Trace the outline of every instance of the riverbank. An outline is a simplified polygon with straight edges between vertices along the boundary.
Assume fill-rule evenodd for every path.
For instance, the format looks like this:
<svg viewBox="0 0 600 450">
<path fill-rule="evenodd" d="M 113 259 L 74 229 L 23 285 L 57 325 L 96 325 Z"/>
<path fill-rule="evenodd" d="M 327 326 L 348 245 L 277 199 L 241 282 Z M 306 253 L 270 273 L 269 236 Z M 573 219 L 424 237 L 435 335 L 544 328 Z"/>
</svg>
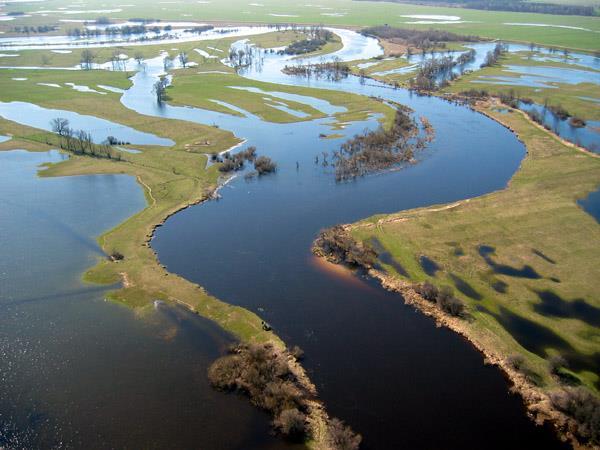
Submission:
<svg viewBox="0 0 600 450">
<path fill-rule="evenodd" d="M 550 396 L 564 388 L 566 380 L 585 386 L 597 395 L 598 376 L 593 356 L 599 351 L 595 340 L 582 337 L 595 335 L 596 325 L 593 321 L 599 306 L 594 296 L 592 281 L 599 276 L 594 258 L 598 253 L 599 231 L 595 220 L 575 203 L 597 187 L 600 174 L 600 159 L 560 140 L 531 122 L 520 112 L 500 113 L 489 103 L 476 108 L 511 130 L 526 144 L 528 152 L 519 169 L 505 190 L 447 205 L 416 209 L 385 216 L 376 216 L 343 228 L 347 234 L 366 247 L 377 242 L 380 268 L 368 270 L 387 289 L 401 293 L 406 302 L 467 339 L 486 356 L 486 360 L 502 369 L 524 401 L 535 422 L 551 421 L 563 439 L 568 439 L 576 448 L 587 444 L 575 435 L 579 425 L 553 405 Z M 415 292 L 415 283 L 424 282 L 455 287 L 457 297 L 468 306 L 469 320 L 449 316 Z M 568 363 L 553 373 L 547 363 L 560 353 Z M 587 315 L 577 314 L 571 306 L 576 302 L 573 298 L 591 310 Z M 528 371 L 514 368 L 515 355 L 524 359 Z M 433 272 L 419 260 L 424 255 L 438 267 Z M 484 247 L 493 253 L 486 259 L 481 252 Z M 523 270 L 540 275 L 525 277 Z M 547 301 L 548 295 L 553 295 L 551 305 Z"/>
</svg>

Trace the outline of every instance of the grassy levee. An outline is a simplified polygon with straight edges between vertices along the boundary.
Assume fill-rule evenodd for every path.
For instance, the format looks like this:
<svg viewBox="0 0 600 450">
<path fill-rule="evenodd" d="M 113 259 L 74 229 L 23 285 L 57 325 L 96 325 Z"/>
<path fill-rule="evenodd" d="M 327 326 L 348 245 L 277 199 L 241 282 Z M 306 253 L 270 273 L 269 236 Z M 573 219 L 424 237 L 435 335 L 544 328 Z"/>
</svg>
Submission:
<svg viewBox="0 0 600 450">
<path fill-rule="evenodd" d="M 216 165 L 206 169 L 207 157 L 203 154 L 221 151 L 240 142 L 232 133 L 207 126 L 181 121 L 160 119 L 140 115 L 120 105 L 118 93 L 103 95 L 83 93 L 68 89 L 37 86 L 34 81 L 42 78 L 45 82 L 64 81 L 68 77 L 78 83 L 94 86 L 100 82 L 112 85 L 128 86 L 130 82 L 123 75 L 97 71 L 66 73 L 62 71 L 31 72 L 19 71 L 28 81 L 12 81 L 9 75 L 0 79 L 2 101 L 28 101 L 46 107 L 59 108 L 100 117 L 173 139 L 176 143 L 174 147 L 136 146 L 144 151 L 138 154 L 122 153 L 123 162 L 73 155 L 68 160 L 51 166 L 40 172 L 41 177 L 95 174 L 125 174 L 135 176 L 144 189 L 148 204 L 145 209 L 99 238 L 100 245 L 107 255 L 117 251 L 125 256 L 124 261 L 114 262 L 103 260 L 84 275 L 87 281 L 104 284 L 124 281 L 123 287 L 111 293 L 109 297 L 132 307 L 148 306 L 156 299 L 170 300 L 187 304 L 191 309 L 214 321 L 243 341 L 272 341 L 282 344 L 276 335 L 262 331 L 260 319 L 250 311 L 224 303 L 206 293 L 198 286 L 166 271 L 159 263 L 148 242 L 155 227 L 176 211 L 208 198 L 217 186 L 218 172 Z M 13 136 L 11 140 L 0 145 L 0 149 L 46 150 L 60 147 L 57 135 L 0 119 L 0 134 Z"/>
<path fill-rule="evenodd" d="M 181 209 L 209 198 L 217 187 L 218 171 L 216 165 L 205 170 L 207 157 L 202 154 L 185 151 L 180 141 L 173 149 L 164 149 L 145 147 L 142 154 L 123 154 L 123 161 L 117 161 L 72 155 L 67 161 L 50 165 L 39 172 L 40 176 L 47 177 L 70 176 L 96 174 L 123 174 L 135 176 L 144 190 L 148 205 L 143 210 L 98 238 L 98 242 L 107 256 L 117 251 L 126 257 L 120 261 L 112 261 L 107 258 L 99 260 L 97 265 L 85 273 L 84 279 L 89 282 L 103 284 L 114 284 L 122 281 L 122 287 L 109 293 L 109 298 L 133 308 L 141 308 L 151 305 L 154 300 L 164 300 L 184 304 L 197 313 L 215 322 L 241 340 L 259 342 L 272 341 L 279 345 L 284 345 L 275 334 L 263 331 L 260 319 L 250 311 L 225 303 L 206 293 L 201 287 L 167 271 L 159 263 L 149 244 L 154 229 L 168 217 Z M 59 143 L 56 135 L 2 120 L 0 124 L 0 133 L 13 135 L 13 139 L 0 145 L 0 150 L 23 149 L 35 151 L 57 148 Z"/>
<path fill-rule="evenodd" d="M 370 244 L 375 238 L 394 261 L 403 267 L 409 276 L 400 275 L 393 266 L 380 261 L 384 269 L 381 278 L 400 283 L 429 281 L 438 286 L 451 286 L 466 304 L 472 320 L 460 320 L 454 328 L 461 332 L 488 356 L 500 363 L 516 353 L 523 356 L 531 369 L 539 376 L 541 389 L 546 392 L 559 386 L 559 380 L 549 373 L 548 359 L 558 353 L 578 362 L 565 372 L 597 393 L 599 378 L 595 359 L 600 351 L 600 335 L 594 319 L 600 307 L 596 282 L 600 277 L 600 228 L 595 220 L 575 203 L 600 185 L 600 158 L 564 143 L 531 122 L 520 111 L 502 115 L 488 105 L 483 111 L 512 129 L 526 145 L 528 153 L 507 188 L 487 195 L 450 204 L 404 211 L 395 214 L 375 216 L 348 227 L 355 240 Z M 492 257 L 496 264 L 519 269 L 529 266 L 540 275 L 539 279 L 511 276 L 496 272 L 478 252 L 481 244 L 495 248 Z M 544 313 L 538 309 L 543 305 L 536 293 L 548 291 L 561 297 L 552 306 L 563 309 L 558 313 Z M 433 260 L 442 268 L 432 276 L 426 273 L 418 261 L 422 254 Z M 568 314 L 576 299 L 581 299 L 592 312 L 587 316 Z M 506 294 L 493 289 L 499 281 L 505 284 Z M 471 288 L 461 291 L 456 276 Z M 528 333 L 518 329 L 517 323 L 531 328 Z"/>
</svg>

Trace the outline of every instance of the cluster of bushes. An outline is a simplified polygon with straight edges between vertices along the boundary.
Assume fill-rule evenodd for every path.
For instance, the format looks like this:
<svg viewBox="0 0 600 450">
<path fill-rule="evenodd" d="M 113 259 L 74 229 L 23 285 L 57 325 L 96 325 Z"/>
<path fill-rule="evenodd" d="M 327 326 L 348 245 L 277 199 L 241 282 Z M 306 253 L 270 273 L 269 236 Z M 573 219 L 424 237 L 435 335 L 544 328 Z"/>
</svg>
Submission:
<svg viewBox="0 0 600 450">
<path fill-rule="evenodd" d="M 550 111 L 558 118 L 561 120 L 565 120 L 572 116 L 571 115 L 562 105 L 558 104 L 556 105 L 546 105 L 546 108 Z"/>
<path fill-rule="evenodd" d="M 454 75 L 453 68 L 459 64 L 450 56 L 438 58 L 432 58 L 426 61 L 420 66 L 416 76 L 408 81 L 411 89 L 421 91 L 433 91 L 439 88 L 444 87 L 448 84 L 448 81 L 453 79 L 458 75 Z M 474 53 L 467 52 L 461 60 L 463 65 L 469 62 L 469 58 L 474 57 Z"/>
<path fill-rule="evenodd" d="M 254 161 L 256 158 L 256 147 L 250 146 L 248 148 L 233 155 L 229 152 L 224 153 L 222 158 L 218 155 L 214 154 L 211 157 L 212 161 L 217 163 L 221 163 L 223 164 L 219 167 L 219 171 L 227 173 L 228 172 L 241 170 L 244 166 L 245 161 Z"/>
<path fill-rule="evenodd" d="M 577 425 L 574 432 L 582 442 L 594 445 L 600 445 L 600 399 L 586 388 L 582 387 L 571 387 L 552 393 L 550 396 L 552 403 L 556 408 L 574 419 Z"/>
<path fill-rule="evenodd" d="M 570 119 L 569 124 L 574 127 L 579 128 L 585 127 L 586 126 L 586 122 L 585 120 L 581 118 L 576 116 L 572 116 Z"/>
<path fill-rule="evenodd" d="M 434 285 L 428 282 L 423 282 L 425 283 L 416 284 L 413 288 L 421 297 L 428 301 L 436 303 L 439 309 L 448 314 L 457 317 L 464 317 L 466 314 L 466 308 L 464 303 L 459 299 L 454 296 L 452 288 L 445 286 L 439 289 Z"/>
<path fill-rule="evenodd" d="M 286 65 L 282 71 L 286 74 L 303 76 L 309 78 L 314 76 L 316 78 L 324 78 L 330 81 L 338 81 L 348 77 L 351 71 L 350 67 L 345 63 L 338 59 L 331 62 L 290 66 Z"/>
<path fill-rule="evenodd" d="M 393 27 L 388 25 L 383 25 L 366 28 L 361 31 L 362 34 L 390 40 L 399 40 L 410 46 L 423 49 L 427 49 L 441 47 L 441 43 L 450 42 L 475 42 L 481 40 L 475 36 L 462 35 L 442 30 L 419 30 Z"/>
<path fill-rule="evenodd" d="M 326 258 L 336 263 L 343 263 L 353 267 L 363 267 L 368 269 L 373 267 L 377 260 L 377 253 L 370 247 L 357 242 L 346 232 L 342 226 L 338 225 L 321 231 L 318 236 L 313 245 L 313 253 Z"/>
<path fill-rule="evenodd" d="M 304 436 L 306 432 L 306 400 L 309 395 L 299 384 L 290 370 L 286 353 L 277 351 L 271 344 L 240 344 L 230 349 L 229 354 L 215 361 L 209 368 L 208 376 L 212 385 L 218 389 L 230 391 L 241 391 L 249 396 L 253 404 L 272 413 L 274 417 L 274 424 L 282 433 L 296 437 Z"/>
<path fill-rule="evenodd" d="M 51 120 L 51 125 L 52 131 L 56 133 L 60 138 L 60 145 L 61 149 L 71 152 L 77 155 L 85 155 L 100 158 L 104 158 L 118 160 L 122 159 L 121 153 L 113 150 L 110 145 L 106 144 L 99 145 L 93 143 L 91 134 L 83 130 L 75 130 L 70 127 L 68 119 L 59 118 Z"/>
<path fill-rule="evenodd" d="M 277 167 L 276 163 L 266 156 L 258 156 L 254 162 L 254 167 L 259 176 L 275 172 Z"/>
<path fill-rule="evenodd" d="M 386 130 L 381 125 L 377 130 L 367 131 L 353 137 L 340 146 L 339 150 L 333 153 L 336 181 L 345 181 L 396 165 L 413 159 L 415 150 L 425 147 L 425 143 L 433 139 L 433 127 L 423 127 L 426 133 L 425 137 L 417 137 L 419 130 L 417 124 L 408 113 L 401 109 L 397 109 L 393 124 L 390 129 Z"/>
<path fill-rule="evenodd" d="M 105 143 L 112 146 L 121 145 L 129 145 L 130 143 L 126 141 L 122 141 L 117 138 L 113 136 L 108 136 L 105 142 L 107 142 Z"/>
<path fill-rule="evenodd" d="M 275 172 L 277 167 L 276 163 L 266 156 L 257 156 L 256 151 L 256 147 L 250 146 L 244 150 L 232 155 L 229 151 L 225 153 L 222 158 L 218 155 L 212 155 L 211 160 L 222 165 L 219 168 L 220 171 L 226 173 L 243 169 L 246 161 L 254 163 L 255 172 L 248 175 L 252 176 L 257 175 L 261 176 L 270 173 Z"/>
<path fill-rule="evenodd" d="M 311 394 L 305 390 L 290 368 L 290 361 L 296 360 L 291 352 L 278 350 L 271 344 L 240 344 L 232 347 L 227 355 L 220 358 L 211 365 L 208 371 L 209 381 L 215 388 L 226 391 L 237 391 L 248 395 L 255 406 L 270 412 L 273 416 L 273 426 L 286 437 L 297 440 L 303 440 L 310 437 L 311 432 L 307 419 L 309 411 L 308 402 L 311 398 Z M 329 421 L 329 432 L 327 438 L 329 448 L 343 450 L 357 450 L 362 438 L 336 418 Z"/>
<path fill-rule="evenodd" d="M 334 40 L 334 34 L 330 31 L 325 29 L 321 26 L 305 28 L 304 31 L 310 38 L 292 43 L 281 52 L 282 54 L 295 55 L 310 53 L 318 50 L 330 41 Z"/>
</svg>

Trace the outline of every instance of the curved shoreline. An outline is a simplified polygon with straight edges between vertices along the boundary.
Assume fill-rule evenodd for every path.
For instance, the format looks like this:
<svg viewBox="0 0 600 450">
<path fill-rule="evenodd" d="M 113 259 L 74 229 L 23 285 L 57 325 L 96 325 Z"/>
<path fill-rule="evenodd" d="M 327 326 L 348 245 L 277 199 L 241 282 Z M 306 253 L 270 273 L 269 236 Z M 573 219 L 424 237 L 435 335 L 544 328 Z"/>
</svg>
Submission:
<svg viewBox="0 0 600 450">
<path fill-rule="evenodd" d="M 460 335 L 484 356 L 484 363 L 498 367 L 509 383 L 511 392 L 518 393 L 523 402 L 528 416 L 537 425 L 548 423 L 552 425 L 561 441 L 570 443 L 575 449 L 597 449 L 594 445 L 581 443 L 572 430 L 576 429 L 577 423 L 574 419 L 554 407 L 548 394 L 528 380 L 526 376 L 510 365 L 506 355 L 492 345 L 489 345 L 470 328 L 466 320 L 448 315 L 416 292 L 412 282 L 403 280 L 378 269 L 362 266 L 370 278 L 378 281 L 382 288 L 401 295 L 405 304 L 413 307 L 425 315 L 434 319 L 437 326 L 442 326 Z M 436 205 L 422 209 L 428 212 L 441 211 L 457 207 L 472 200 L 507 190 L 516 174 L 522 170 L 522 165 L 531 155 L 526 143 L 518 131 L 508 123 L 493 115 L 486 108 L 496 107 L 497 99 L 492 99 L 492 102 L 483 102 L 470 108 L 495 121 L 513 133 L 526 149 L 526 154 L 514 175 L 503 189 L 487 193 L 481 196 L 469 198 L 445 205 Z M 565 140 L 531 120 L 527 114 L 520 110 L 511 108 L 512 113 L 519 113 L 523 120 L 551 137 L 563 145 L 593 158 L 600 158 L 599 155 Z M 378 227 L 389 222 L 409 220 L 395 217 L 407 210 L 387 215 L 376 222 L 348 224 L 341 226 L 346 236 L 356 242 L 351 235 L 353 229 Z M 317 257 L 335 265 L 348 266 L 330 255 L 325 254 L 316 245 L 313 251 Z"/>
</svg>

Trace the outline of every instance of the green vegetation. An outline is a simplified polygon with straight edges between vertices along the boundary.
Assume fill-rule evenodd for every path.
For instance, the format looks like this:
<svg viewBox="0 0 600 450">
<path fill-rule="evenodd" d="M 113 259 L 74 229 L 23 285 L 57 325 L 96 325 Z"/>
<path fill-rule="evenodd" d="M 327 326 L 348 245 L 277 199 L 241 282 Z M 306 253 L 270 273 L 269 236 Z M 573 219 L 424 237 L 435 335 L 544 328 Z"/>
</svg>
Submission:
<svg viewBox="0 0 600 450">
<path fill-rule="evenodd" d="M 278 0 L 261 0 L 262 7 L 251 6 L 247 0 L 229 0 L 225 2 L 213 2 L 209 4 L 185 3 L 170 4 L 168 9 L 163 10 L 164 4 L 144 2 L 132 6 L 123 6 L 122 2 L 115 0 L 94 0 L 88 3 L 81 14 L 66 16 L 56 8 L 64 6 L 62 0 L 48 0 L 44 5 L 45 10 L 56 11 L 45 17 L 33 13 L 31 18 L 22 18 L 7 22 L 0 22 L 0 30 L 8 32 L 13 26 L 31 24 L 58 25 L 65 31 L 75 26 L 58 21 L 64 18 L 78 18 L 96 19 L 99 13 L 95 12 L 86 13 L 85 10 L 117 10 L 109 14 L 112 19 L 119 18 L 125 20 L 131 17 L 159 17 L 163 20 L 182 20 L 185 14 L 185 20 L 233 22 L 240 23 L 279 23 L 324 24 L 338 26 L 372 26 L 387 23 L 394 26 L 404 26 L 425 30 L 431 27 L 463 34 L 525 42 L 533 41 L 540 44 L 566 47 L 593 51 L 600 49 L 596 31 L 600 31 L 600 17 L 558 16 L 546 14 L 501 12 L 382 2 L 343 0 L 329 0 L 310 6 L 289 3 L 283 4 Z M 462 23 L 418 24 L 416 20 L 402 15 L 439 15 L 460 16 Z M 16 3 L 5 6 L 5 11 L 35 12 L 40 6 L 36 4 Z M 583 29 L 505 25 L 509 23 L 532 23 L 578 27 Z M 320 4 L 331 9 L 322 10 Z"/>
<path fill-rule="evenodd" d="M 600 158 L 567 145 L 529 121 L 518 111 L 502 115 L 489 106 L 485 112 L 514 130 L 527 146 L 528 154 L 507 188 L 484 196 L 453 204 L 405 211 L 387 216 L 376 216 L 351 226 L 351 235 L 363 245 L 369 245 L 376 239 L 379 248 L 389 254 L 395 263 L 379 261 L 387 274 L 395 279 L 432 283 L 437 286 L 451 286 L 457 290 L 456 295 L 467 305 L 471 321 L 464 323 L 465 334 L 480 347 L 502 356 L 521 354 L 528 367 L 540 376 L 546 390 L 556 389 L 562 378 L 552 375 L 546 361 L 560 353 L 570 363 L 569 378 L 595 391 L 599 385 L 598 368 L 594 360 L 599 351 L 600 337 L 595 319 L 600 304 L 595 293 L 595 281 L 600 275 L 595 261 L 600 250 L 600 230 L 595 220 L 578 206 L 576 201 L 597 188 L 600 177 Z M 518 332 L 516 323 L 538 330 L 538 343 Z M 580 299 L 591 312 L 585 317 L 572 312 L 573 299 Z M 419 260 L 424 251 L 439 269 L 428 273 Z M 550 295 L 566 309 L 561 313 L 546 308 L 545 304 Z"/>
</svg>

